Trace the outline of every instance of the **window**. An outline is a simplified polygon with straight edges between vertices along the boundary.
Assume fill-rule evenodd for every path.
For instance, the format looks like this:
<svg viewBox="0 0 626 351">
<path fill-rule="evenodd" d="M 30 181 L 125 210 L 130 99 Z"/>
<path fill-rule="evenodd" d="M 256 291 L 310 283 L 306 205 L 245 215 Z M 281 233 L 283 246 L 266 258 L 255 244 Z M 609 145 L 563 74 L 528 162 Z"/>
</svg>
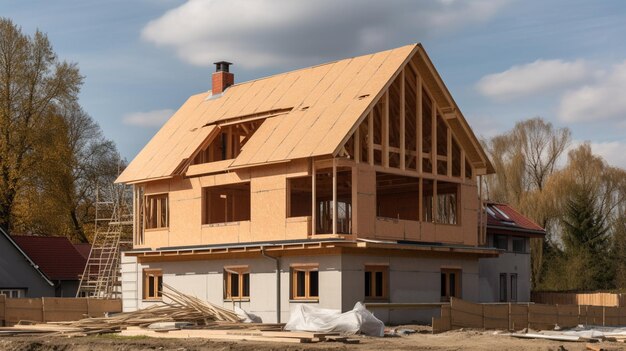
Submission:
<svg viewBox="0 0 626 351">
<path fill-rule="evenodd" d="M 508 250 L 508 236 L 504 235 L 494 235 L 493 238 L 493 246 L 496 248 L 504 250 Z"/>
<path fill-rule="evenodd" d="M 0 289 L 0 295 L 4 295 L 7 298 L 20 298 L 25 297 L 25 289 Z"/>
<path fill-rule="evenodd" d="M 441 269 L 441 301 L 445 302 L 450 300 L 450 297 L 454 297 L 461 298 L 461 279 L 462 271 L 459 269 Z"/>
<path fill-rule="evenodd" d="M 525 247 L 525 238 L 521 237 L 512 237 L 512 251 L 518 253 L 524 253 L 526 252 Z"/>
<path fill-rule="evenodd" d="M 419 210 L 418 206 L 419 202 L 419 178 L 409 177 L 386 173 L 376 172 L 376 206 L 377 216 L 381 217 L 415 221 L 419 221 Z"/>
<path fill-rule="evenodd" d="M 312 216 L 312 176 L 307 176 L 305 177 L 301 177 L 288 179 L 289 199 L 288 210 L 287 217 L 295 217 Z"/>
<path fill-rule="evenodd" d="M 163 283 L 162 272 L 160 269 L 145 269 L 143 272 L 144 279 L 143 294 L 143 298 L 147 300 L 160 300 L 162 297 L 162 287 Z"/>
<path fill-rule="evenodd" d="M 204 188 L 203 195 L 204 205 L 203 224 L 228 223 L 226 222 L 250 221 L 250 182 L 246 183 L 240 183 Z"/>
<path fill-rule="evenodd" d="M 291 270 L 292 283 L 291 286 L 291 295 L 292 299 L 319 299 L 319 275 L 318 266 L 294 266 Z"/>
<path fill-rule="evenodd" d="M 250 277 L 249 268 L 246 266 L 239 266 L 235 267 L 224 267 L 224 298 L 230 300 L 234 300 L 249 299 L 250 295 Z"/>
<path fill-rule="evenodd" d="M 316 214 L 316 234 L 330 234 L 335 233 L 348 234 L 352 232 L 352 177 L 351 168 L 347 167 L 337 167 L 336 177 L 337 189 L 337 227 L 333 231 L 333 180 L 332 169 L 326 169 L 316 170 L 316 204 L 315 208 Z"/>
<path fill-rule="evenodd" d="M 506 302 L 507 300 L 507 275 L 506 273 L 502 273 L 500 274 L 499 283 L 499 298 L 500 302 Z"/>
<path fill-rule="evenodd" d="M 366 299 L 379 299 L 383 300 L 388 298 L 388 273 L 389 271 L 388 266 L 382 265 L 366 265 L 364 271 L 364 295 Z"/>
<path fill-rule="evenodd" d="M 448 224 L 458 224 L 458 210 L 457 212 L 458 192 L 459 184 L 448 182 L 439 181 L 436 183 L 437 191 L 437 223 Z"/>
<path fill-rule="evenodd" d="M 145 217 L 145 229 L 167 228 L 169 220 L 168 194 L 158 194 L 156 195 L 150 195 L 146 196 L 145 204 L 146 208 L 144 213 Z"/>
<path fill-rule="evenodd" d="M 511 274 L 510 277 L 510 301 L 517 301 L 517 274 Z"/>
</svg>

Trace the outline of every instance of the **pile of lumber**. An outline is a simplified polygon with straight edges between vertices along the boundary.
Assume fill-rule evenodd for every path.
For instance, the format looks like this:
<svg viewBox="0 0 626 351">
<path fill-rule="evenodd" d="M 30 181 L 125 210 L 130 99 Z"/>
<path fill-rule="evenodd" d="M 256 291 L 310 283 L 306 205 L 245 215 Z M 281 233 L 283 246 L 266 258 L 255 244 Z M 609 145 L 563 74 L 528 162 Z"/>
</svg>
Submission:
<svg viewBox="0 0 626 351">
<path fill-rule="evenodd" d="M 205 329 L 187 329 L 165 330 L 155 330 L 136 327 L 131 327 L 121 332 L 121 336 L 144 336 L 158 338 L 199 338 L 217 340 L 244 341 L 278 342 L 285 343 L 313 343 L 327 341 L 332 341 L 346 343 L 359 343 L 359 339 L 350 339 L 337 333 L 297 332 L 293 331 L 265 331 L 256 329 L 246 330 Z"/>
<path fill-rule="evenodd" d="M 0 328 L 0 335 L 11 335 L 21 333 L 48 334 L 52 333 L 73 336 L 77 336 L 117 332 L 128 327 L 146 327 L 154 323 L 173 322 L 185 322 L 206 328 L 241 329 L 259 328 L 259 324 L 242 323 L 240 317 L 232 311 L 223 308 L 182 293 L 170 286 L 164 284 L 163 296 L 172 301 L 132 312 L 119 313 L 109 317 L 89 318 L 68 322 L 53 322 L 31 325 L 19 325 L 9 328 Z M 282 325 L 263 325 L 263 329 L 282 330 Z"/>
</svg>

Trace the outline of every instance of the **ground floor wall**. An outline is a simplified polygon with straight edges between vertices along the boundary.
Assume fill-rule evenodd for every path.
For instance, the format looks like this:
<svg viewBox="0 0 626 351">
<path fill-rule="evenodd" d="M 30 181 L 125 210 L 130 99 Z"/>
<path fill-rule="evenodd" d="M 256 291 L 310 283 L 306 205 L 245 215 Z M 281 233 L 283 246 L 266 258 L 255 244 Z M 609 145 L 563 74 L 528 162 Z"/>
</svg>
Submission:
<svg viewBox="0 0 626 351">
<path fill-rule="evenodd" d="M 375 302 L 405 303 L 420 302 L 441 302 L 442 269 L 460 270 L 461 298 L 477 302 L 480 298 L 478 258 L 473 256 L 443 257 L 404 257 L 373 255 L 335 254 L 310 256 L 286 256 L 280 258 L 280 321 L 285 322 L 289 320 L 290 309 L 298 303 L 306 303 L 321 307 L 346 311 L 351 310 L 357 301 L 365 302 L 365 266 L 372 265 L 388 267 L 387 298 Z M 125 256 L 122 261 L 122 295 L 124 312 L 146 307 L 159 302 L 143 300 L 143 270 L 158 269 L 162 271 L 163 282 L 185 293 L 191 294 L 209 302 L 229 308 L 237 306 L 262 318 L 263 322 L 277 322 L 276 296 L 277 286 L 276 261 L 263 257 L 239 259 L 227 259 L 195 261 L 138 263 L 135 257 Z M 291 299 L 292 284 L 290 271 L 292 266 L 318 264 L 319 280 L 319 299 L 304 302 Z M 224 299 L 224 266 L 248 266 L 250 273 L 250 298 L 246 301 L 233 302 Z M 375 315 L 386 323 L 429 322 L 431 317 L 439 314 L 437 308 L 427 310 L 373 309 Z"/>
<path fill-rule="evenodd" d="M 507 301 L 518 302 L 526 302 L 530 301 L 531 286 L 531 270 L 530 254 L 526 253 L 521 253 L 503 252 L 496 258 L 483 258 L 479 260 L 480 282 L 480 302 L 503 302 Z M 501 300 L 501 289 L 504 289 L 504 293 Z M 501 283 L 505 285 L 505 287 L 501 287 Z M 515 280 L 514 285 L 511 281 Z"/>
</svg>

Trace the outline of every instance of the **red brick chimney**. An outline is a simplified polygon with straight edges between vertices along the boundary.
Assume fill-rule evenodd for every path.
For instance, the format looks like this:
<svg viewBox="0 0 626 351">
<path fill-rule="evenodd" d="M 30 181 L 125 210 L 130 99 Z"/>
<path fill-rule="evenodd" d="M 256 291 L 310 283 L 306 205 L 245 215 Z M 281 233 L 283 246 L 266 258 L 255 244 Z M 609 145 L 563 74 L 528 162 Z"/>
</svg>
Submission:
<svg viewBox="0 0 626 351">
<path fill-rule="evenodd" d="M 224 61 L 214 62 L 216 66 L 216 71 L 212 75 L 212 94 L 215 95 L 220 94 L 230 86 L 234 84 L 234 74 L 229 72 L 229 67 L 232 63 Z"/>
</svg>

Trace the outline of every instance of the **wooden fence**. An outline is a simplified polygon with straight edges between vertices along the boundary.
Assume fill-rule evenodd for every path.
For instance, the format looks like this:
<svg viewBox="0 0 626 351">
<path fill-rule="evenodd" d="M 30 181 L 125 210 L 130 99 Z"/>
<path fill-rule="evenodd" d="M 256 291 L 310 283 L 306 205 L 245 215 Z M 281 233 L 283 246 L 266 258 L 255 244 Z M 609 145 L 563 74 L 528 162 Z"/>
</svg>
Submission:
<svg viewBox="0 0 626 351">
<path fill-rule="evenodd" d="M 605 326 L 626 326 L 626 307 L 610 307 L 602 306 L 545 304 L 523 303 L 480 304 L 452 298 L 450 304 L 441 306 L 441 317 L 432 319 L 433 332 L 436 333 L 454 329 L 465 328 L 490 329 L 519 330 L 527 327 L 536 330 L 552 329 L 557 325 L 561 327 L 573 327 L 579 324 Z"/>
<path fill-rule="evenodd" d="M 122 305 L 121 300 L 117 299 L 106 300 L 102 299 L 72 298 L 52 298 L 48 297 L 38 298 L 7 298 L 3 295 L 0 295 L 0 322 L 4 325 L 12 325 L 22 320 L 41 322 L 66 321 L 78 320 L 87 317 L 98 317 L 103 315 L 108 312 L 122 312 Z"/>
<path fill-rule="evenodd" d="M 551 292 L 533 292 L 531 295 L 531 301 L 544 304 L 561 304 L 584 305 L 598 306 L 617 307 L 626 307 L 626 294 L 612 293 L 573 293 Z"/>
</svg>

